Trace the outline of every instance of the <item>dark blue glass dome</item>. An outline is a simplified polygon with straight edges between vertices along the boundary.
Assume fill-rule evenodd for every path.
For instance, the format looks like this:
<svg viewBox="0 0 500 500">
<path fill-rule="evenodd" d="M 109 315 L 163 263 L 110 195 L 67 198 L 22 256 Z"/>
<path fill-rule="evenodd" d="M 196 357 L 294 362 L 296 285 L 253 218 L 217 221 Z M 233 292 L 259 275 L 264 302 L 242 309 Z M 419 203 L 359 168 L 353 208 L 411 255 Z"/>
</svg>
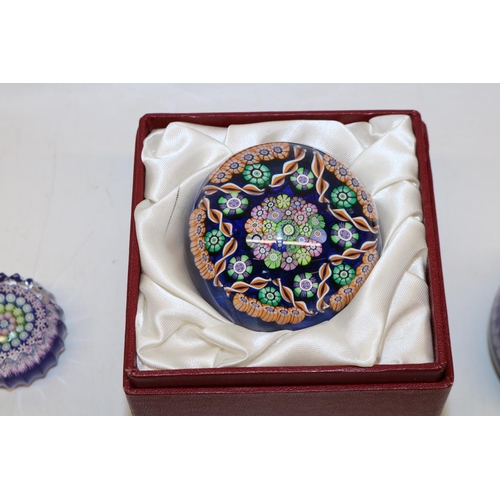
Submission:
<svg viewBox="0 0 500 500">
<path fill-rule="evenodd" d="M 306 145 L 280 142 L 264 144 L 247 149 L 233 156 L 212 172 L 200 190 L 189 216 L 190 273 L 202 296 L 222 314 L 235 323 L 253 330 L 264 331 L 306 328 L 330 319 L 349 303 L 367 278 L 379 258 L 381 245 L 376 208 L 370 195 L 362 184 L 344 164 L 327 154 Z"/>
</svg>

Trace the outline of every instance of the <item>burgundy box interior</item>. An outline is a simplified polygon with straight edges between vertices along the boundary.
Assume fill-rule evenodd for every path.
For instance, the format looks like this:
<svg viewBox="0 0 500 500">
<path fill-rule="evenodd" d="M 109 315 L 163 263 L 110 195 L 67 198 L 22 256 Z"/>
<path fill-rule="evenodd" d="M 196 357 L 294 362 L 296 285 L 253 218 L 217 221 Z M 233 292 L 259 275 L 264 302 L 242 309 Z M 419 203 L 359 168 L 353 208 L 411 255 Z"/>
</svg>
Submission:
<svg viewBox="0 0 500 500">
<path fill-rule="evenodd" d="M 453 382 L 453 371 L 432 179 L 427 131 L 418 111 L 410 110 L 380 110 L 376 111 L 318 111 L 242 113 L 158 114 L 147 114 L 140 120 L 137 134 L 134 169 L 126 323 L 124 367 L 124 388 L 132 414 L 200 415 L 440 415 Z M 145 168 L 141 160 L 143 141 L 153 130 L 167 127 L 169 123 L 178 121 L 225 127 L 230 125 L 280 120 L 336 120 L 345 124 L 369 120 L 377 115 L 404 114 L 410 116 L 417 143 L 417 152 L 428 253 L 427 279 L 429 287 L 435 362 L 431 363 L 407 365 L 379 365 L 368 368 L 349 366 L 309 366 L 139 371 L 136 365 L 136 347 L 135 326 L 141 269 L 134 217 L 135 207 L 144 199 Z"/>
</svg>

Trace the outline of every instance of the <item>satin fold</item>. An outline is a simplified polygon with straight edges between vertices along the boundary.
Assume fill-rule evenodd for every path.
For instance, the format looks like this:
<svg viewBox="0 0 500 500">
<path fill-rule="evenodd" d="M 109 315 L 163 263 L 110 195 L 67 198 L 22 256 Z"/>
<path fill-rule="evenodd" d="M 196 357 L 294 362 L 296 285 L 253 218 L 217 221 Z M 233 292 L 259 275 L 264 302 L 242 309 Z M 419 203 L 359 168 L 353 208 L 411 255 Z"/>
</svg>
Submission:
<svg viewBox="0 0 500 500">
<path fill-rule="evenodd" d="M 420 196 L 415 141 L 409 116 L 387 115 L 348 125 L 333 121 L 305 121 L 301 120 L 235 125 L 223 128 L 173 122 L 166 129 L 153 131 L 144 142 L 142 159 L 146 167 L 145 200 L 136 207 L 135 216 L 142 268 L 136 325 L 138 366 L 142 370 L 244 366 L 343 365 L 370 366 L 376 364 L 425 363 L 433 361 L 433 356 L 428 289 L 425 277 L 427 254 Z M 371 275 L 350 304 L 333 319 L 310 328 L 296 331 L 256 332 L 232 324 L 203 300 L 191 281 L 187 267 L 185 241 L 187 218 L 198 190 L 210 172 L 233 154 L 248 147 L 271 141 L 297 142 L 317 148 L 346 163 L 372 194 L 379 212 L 383 252 Z"/>
</svg>

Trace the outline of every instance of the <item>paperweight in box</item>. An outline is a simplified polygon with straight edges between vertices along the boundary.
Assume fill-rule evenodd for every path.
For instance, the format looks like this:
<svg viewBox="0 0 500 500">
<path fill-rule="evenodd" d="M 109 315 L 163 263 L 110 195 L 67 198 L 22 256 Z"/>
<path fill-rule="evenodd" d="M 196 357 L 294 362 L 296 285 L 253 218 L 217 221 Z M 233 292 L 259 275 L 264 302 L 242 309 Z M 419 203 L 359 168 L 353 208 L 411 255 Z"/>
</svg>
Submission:
<svg viewBox="0 0 500 500">
<path fill-rule="evenodd" d="M 10 276 L 0 273 L 0 387 L 14 388 L 20 385 L 29 385 L 35 380 L 44 376 L 50 368 L 56 364 L 59 355 L 64 349 L 64 339 L 66 335 L 66 329 L 63 320 L 63 312 L 57 304 L 53 295 L 31 279 L 23 279 L 17 274 Z"/>
<path fill-rule="evenodd" d="M 197 196 L 189 217 L 189 267 L 193 279 L 202 296 L 227 318 L 237 324 L 256 331 L 305 328 L 330 319 L 349 304 L 370 274 L 380 255 L 381 244 L 377 211 L 371 196 L 360 180 L 341 162 L 332 156 L 310 146 L 285 142 L 276 142 L 259 145 L 245 150 L 231 157 L 211 173 Z"/>
</svg>

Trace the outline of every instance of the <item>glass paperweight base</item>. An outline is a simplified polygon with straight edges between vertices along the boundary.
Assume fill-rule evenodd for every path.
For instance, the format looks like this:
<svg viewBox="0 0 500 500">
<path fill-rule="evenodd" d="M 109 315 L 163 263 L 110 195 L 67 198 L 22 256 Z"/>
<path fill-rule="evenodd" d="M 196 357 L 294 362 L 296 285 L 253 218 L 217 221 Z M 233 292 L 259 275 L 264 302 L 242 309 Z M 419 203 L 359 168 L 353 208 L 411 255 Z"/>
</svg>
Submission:
<svg viewBox="0 0 500 500">
<path fill-rule="evenodd" d="M 499 290 L 494 300 L 491 312 L 490 321 L 490 326 L 488 335 L 488 339 L 490 354 L 496 370 L 500 376 L 500 290 Z"/>
</svg>

